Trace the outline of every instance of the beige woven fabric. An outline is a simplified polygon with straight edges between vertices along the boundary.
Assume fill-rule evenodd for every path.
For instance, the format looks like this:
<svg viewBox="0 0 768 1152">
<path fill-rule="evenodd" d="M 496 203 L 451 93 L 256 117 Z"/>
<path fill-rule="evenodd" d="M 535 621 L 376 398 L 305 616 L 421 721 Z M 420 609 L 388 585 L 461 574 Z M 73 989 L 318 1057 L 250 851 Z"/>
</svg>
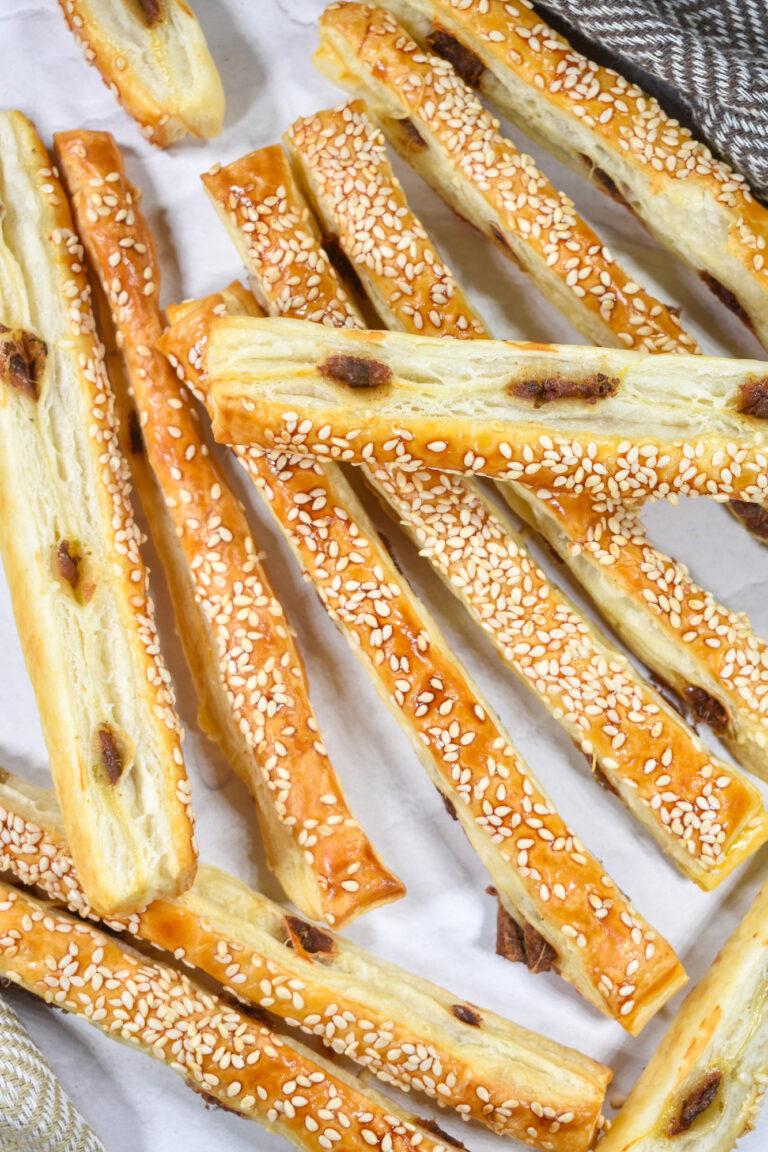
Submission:
<svg viewBox="0 0 768 1152">
<path fill-rule="evenodd" d="M 71 1103 L 49 1065 L 30 1038 L 16 1015 L 4 1000 L 0 997 L 0 1152 L 104 1152 L 104 1147 Z"/>
</svg>

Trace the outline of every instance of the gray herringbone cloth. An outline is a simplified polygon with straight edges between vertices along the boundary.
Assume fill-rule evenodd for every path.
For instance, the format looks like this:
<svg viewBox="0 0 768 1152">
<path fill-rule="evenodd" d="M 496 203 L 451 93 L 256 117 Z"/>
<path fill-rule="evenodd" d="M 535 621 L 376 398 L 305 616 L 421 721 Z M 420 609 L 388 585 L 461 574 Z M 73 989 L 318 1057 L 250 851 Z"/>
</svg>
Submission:
<svg viewBox="0 0 768 1152">
<path fill-rule="evenodd" d="M 67 1097 L 52 1070 L 26 1032 L 18 1018 L 4 1000 L 0 997 L 0 1152 L 104 1152 L 103 1146 Z"/>
<path fill-rule="evenodd" d="M 759 196 L 768 197 L 768 0 L 541 0 L 536 6 L 559 14 L 582 35 L 614 56 L 613 65 L 653 92 L 669 112 L 663 93 L 621 64 L 626 61 L 661 81 L 679 98 L 687 125 L 730 165 L 743 173 Z"/>
</svg>

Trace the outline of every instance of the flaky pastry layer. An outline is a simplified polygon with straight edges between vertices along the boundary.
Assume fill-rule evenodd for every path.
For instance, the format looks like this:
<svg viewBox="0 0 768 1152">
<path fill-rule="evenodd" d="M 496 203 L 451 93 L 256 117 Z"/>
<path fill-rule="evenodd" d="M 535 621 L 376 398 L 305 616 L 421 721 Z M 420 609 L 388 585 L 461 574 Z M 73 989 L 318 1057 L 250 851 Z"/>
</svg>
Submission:
<svg viewBox="0 0 768 1152">
<path fill-rule="evenodd" d="M 222 84 L 199 23 L 185 0 L 58 0 L 69 26 L 83 50 L 87 62 L 96 66 L 105 82 L 124 108 L 138 123 L 142 132 L 151 143 L 163 148 L 189 134 L 198 137 L 213 137 L 221 133 L 225 110 L 225 99 Z"/>
<path fill-rule="evenodd" d="M 103 912 L 135 910 L 162 893 L 182 891 L 191 881 L 195 866 L 193 820 L 170 679 L 161 656 L 130 499 L 126 463 L 118 447 L 113 397 L 94 323 L 81 248 L 61 184 L 32 125 L 19 113 L 0 114 L 0 195 L 4 208 L 0 246 L 0 492 L 0 546 L 26 663 L 35 691 L 52 770 L 75 860 L 90 900 Z"/>
</svg>

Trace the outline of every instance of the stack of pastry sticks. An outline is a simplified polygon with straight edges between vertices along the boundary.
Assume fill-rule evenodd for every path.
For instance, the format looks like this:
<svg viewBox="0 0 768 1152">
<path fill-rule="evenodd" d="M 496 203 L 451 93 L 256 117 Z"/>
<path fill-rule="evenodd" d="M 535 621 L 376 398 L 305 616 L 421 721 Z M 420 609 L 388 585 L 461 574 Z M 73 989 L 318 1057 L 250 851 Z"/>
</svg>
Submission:
<svg viewBox="0 0 768 1152">
<path fill-rule="evenodd" d="M 765 775 L 765 644 L 647 540 L 637 514 L 643 499 L 695 494 L 746 502 L 757 525 L 768 488 L 767 379 L 759 363 L 705 359 L 676 316 L 625 273 L 561 194 L 505 139 L 458 73 L 514 107 L 522 74 L 487 48 L 514 5 L 393 3 L 417 38 L 452 63 L 433 58 L 383 11 L 358 3 L 332 5 L 321 21 L 321 66 L 367 100 L 296 121 L 280 147 L 264 149 L 206 175 L 205 187 L 248 268 L 254 296 L 237 285 L 170 310 L 171 328 L 163 332 L 156 251 L 114 142 L 102 133 L 60 134 L 57 159 L 119 348 L 118 401 L 129 413 L 128 453 L 169 584 L 205 724 L 253 793 L 270 862 L 288 895 L 308 917 L 338 925 L 403 893 L 353 818 L 318 735 L 298 652 L 243 511 L 208 448 L 189 391 L 201 399 L 257 489 L 490 873 L 499 896 L 499 951 L 537 970 L 552 968 L 634 1035 L 685 980 L 673 950 L 631 905 L 560 815 L 395 565 L 339 463 L 354 463 L 520 678 L 586 755 L 596 779 L 616 793 L 688 878 L 711 890 L 766 840 L 768 821 L 758 790 L 716 755 L 544 573 L 478 477 L 495 478 L 505 499 L 567 558 L 574 573 L 633 649 L 674 685 L 747 767 Z M 110 927 L 167 949 L 292 1026 L 314 1034 L 393 1084 L 422 1091 L 464 1116 L 543 1148 L 586 1149 L 597 1135 L 608 1070 L 395 970 L 209 868 L 108 899 L 79 881 L 90 859 L 78 842 L 70 765 L 57 772 L 64 822 L 53 799 L 7 777 L 0 785 L 2 868 L 86 920 L 107 913 Z M 441 1148 L 440 1136 L 231 1004 L 78 921 L 6 886 L 1 906 L 4 974 L 170 1061 L 199 1090 L 309 1148 L 330 1146 L 344 1127 L 352 1146 Z M 663 1100 L 649 1072 L 604 1147 L 625 1148 L 653 1126 L 647 1147 L 665 1147 L 686 1131 L 715 1149 L 754 1114 L 762 1090 L 760 949 L 749 948 L 764 921 L 762 896 L 720 963 L 683 1009 L 657 1065 L 675 1084 Z M 410 208 L 388 162 L 380 129 L 455 206 L 513 256 L 584 334 L 607 349 L 496 344 Z M 14 220 L 10 221 L 5 293 L 18 292 L 2 342 L 8 407 L 42 404 L 55 324 L 29 315 Z M 102 591 L 95 546 L 65 527 L 59 507 L 51 580 L 82 608 Z M 111 715 L 96 730 L 97 768 L 85 778 L 102 804 L 134 765 L 132 737 Z M 737 1028 L 729 981 L 743 978 L 761 1025 L 750 1038 Z M 225 1060 L 185 1039 L 166 1046 L 167 1027 L 184 1034 L 191 1025 L 217 1035 Z M 48 165 L 26 177 L 30 194 L 66 204 Z M 714 1005 L 723 1017 L 692 1060 L 690 1040 Z M 99 994 L 100 980 L 131 983 L 120 1008 Z M 17 547 L 10 529 L 2 548 L 11 575 Z M 123 470 L 109 416 L 113 472 Z M 62 979 L 38 979 L 40 956 Z M 424 1047 L 430 1072 L 405 1057 Z M 391 333 L 365 331 L 373 312 Z M 31 666 L 39 641 L 22 633 Z M 526 15 L 514 32 L 541 33 Z"/>
</svg>

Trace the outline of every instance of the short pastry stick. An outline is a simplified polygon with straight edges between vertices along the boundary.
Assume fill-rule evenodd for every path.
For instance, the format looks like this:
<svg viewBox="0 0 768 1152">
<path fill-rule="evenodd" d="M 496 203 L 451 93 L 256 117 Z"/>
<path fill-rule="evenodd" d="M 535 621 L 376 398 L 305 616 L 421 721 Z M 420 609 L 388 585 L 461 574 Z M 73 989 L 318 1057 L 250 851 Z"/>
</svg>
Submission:
<svg viewBox="0 0 768 1152">
<path fill-rule="evenodd" d="M 768 297 L 768 211 L 753 198 L 743 177 L 721 161 L 664 112 L 656 100 L 609 68 L 603 67 L 582 56 L 530 6 L 517 0 L 386 0 L 421 43 L 450 60 L 468 83 L 480 89 L 502 114 L 609 195 L 627 205 L 666 247 L 692 267 L 724 303 L 749 324 L 768 348 L 766 308 Z"/>
<path fill-rule="evenodd" d="M 141 1050 L 179 1073 L 195 1092 L 285 1138 L 305 1152 L 323 1152 L 344 1134 L 344 1147 L 399 1152 L 451 1152 L 450 1147 L 397 1105 L 294 1040 L 279 1035 L 228 1000 L 207 991 L 165 962 L 149 958 L 117 939 L 8 885 L 0 882 L 0 975 L 53 1005 L 89 1021 L 110 1036 Z"/>
<path fill-rule="evenodd" d="M 768 487 L 768 381 L 762 362 L 679 355 L 659 356 L 594 348 L 475 340 L 455 345 L 436 337 L 341 330 L 280 318 L 221 319 L 214 326 L 207 352 L 216 438 L 225 443 L 256 443 L 337 461 L 364 463 L 374 459 L 411 470 L 422 466 L 517 481 L 533 487 L 539 496 L 588 492 L 593 500 L 637 501 L 647 496 L 740 496 L 763 499 Z"/>
<path fill-rule="evenodd" d="M 118 448 L 113 398 L 95 328 L 81 249 L 63 190 L 33 126 L 19 113 L 0 114 L 0 198 L 5 209 L 0 230 L 0 417 L 0 545 L 23 651 L 35 692 L 68 837 L 87 896 L 101 912 L 120 913 L 140 908 L 156 896 L 182 891 L 193 879 L 196 857 L 191 806 L 170 679 L 161 657 L 129 493 L 126 463 Z"/>
<path fill-rule="evenodd" d="M 696 343 L 683 329 L 676 315 L 642 288 L 619 266 L 587 223 L 577 215 L 571 201 L 551 185 L 532 160 L 499 134 L 497 123 L 446 60 L 425 54 L 387 11 L 362 3 L 331 4 L 320 19 L 321 48 L 314 58 L 319 68 L 342 87 L 365 99 L 390 142 L 452 208 L 498 244 L 501 250 L 530 274 L 539 289 L 591 343 L 619 347 L 639 347 L 648 352 L 698 351 Z"/>
<path fill-rule="evenodd" d="M 532 498 L 522 485 L 506 486 L 506 496 L 516 513 L 538 530 L 562 558 L 627 645 L 664 681 L 676 690 L 696 719 L 710 725 L 728 746 L 735 758 L 758 776 L 768 780 L 768 643 L 753 631 L 747 617 L 718 603 L 712 593 L 699 586 L 685 566 L 653 547 L 638 516 L 631 510 L 615 504 L 598 516 L 587 498 L 543 501 Z"/>
<path fill-rule="evenodd" d="M 300 656 L 285 614 L 273 591 L 245 515 L 225 475 L 209 453 L 195 406 L 166 360 L 153 346 L 164 328 L 159 308 L 159 268 L 154 240 L 138 207 L 139 196 L 126 179 L 122 155 L 110 134 L 80 131 L 56 135 L 57 160 L 72 201 L 79 232 L 111 309 L 155 483 L 141 483 L 143 502 L 168 575 L 180 632 L 204 712 L 203 719 L 254 796 L 269 861 L 289 897 L 309 917 L 341 925 L 362 912 L 403 895 L 402 885 L 387 871 L 348 808 L 342 788 L 322 744 Z"/>
<path fill-rule="evenodd" d="M 238 997 L 262 1007 L 292 1026 L 322 1038 L 331 1048 L 406 1091 L 423 1092 L 467 1120 L 474 1119 L 497 1132 L 554 1152 L 580 1152 L 592 1146 L 610 1073 L 603 1065 L 513 1024 L 369 954 L 347 940 L 312 926 L 214 867 L 201 865 L 195 884 L 180 898 L 158 901 L 130 921 L 110 925 L 172 952 L 175 958 L 206 972 Z M 80 915 L 92 918 L 71 860 L 53 795 L 6 774 L 0 781 L 0 869 Z M 425 1055 L 415 1062 L 412 1055 L 423 1046 Z"/>
<path fill-rule="evenodd" d="M 768 836 L 768 822 L 758 790 L 730 767 L 710 754 L 680 717 L 535 564 L 522 539 L 473 480 L 427 469 L 407 473 L 372 463 L 365 474 L 425 556 L 487 634 L 502 657 L 591 760 L 598 780 L 615 791 L 688 876 L 705 888 L 712 888 Z M 324 232 L 334 238 L 389 328 L 467 338 L 486 333 L 420 222 L 414 218 L 386 157 L 384 142 L 360 102 L 297 120 L 286 135 L 286 148 L 300 172 Z"/>
<path fill-rule="evenodd" d="M 728 1152 L 756 1122 L 768 1084 L 768 885 L 763 885 L 746 916 L 720 952 L 703 980 L 689 993 L 600 1146 L 601 1152 Z"/>
<path fill-rule="evenodd" d="M 271 456 L 254 447 L 240 455 L 333 619 L 337 622 L 408 737 L 434 783 L 450 801 L 470 841 L 490 873 L 505 910 L 531 942 L 530 952 L 519 949 L 538 968 L 554 965 L 594 1004 L 634 1033 L 685 979 L 668 945 L 641 920 L 597 862 L 581 847 L 512 745 L 508 736 L 399 572 L 346 480 L 334 465 L 314 466 L 303 457 Z M 289 235 L 303 259 L 276 259 L 287 220 L 297 219 L 301 202 L 280 148 L 237 161 L 240 177 L 232 193 L 232 230 L 238 232 L 251 271 L 266 299 L 283 301 L 293 293 L 303 302 L 310 287 L 316 293 L 311 306 L 323 309 L 343 289 L 307 229 L 298 235 L 293 224 Z M 209 385 L 202 370 L 208 333 L 220 309 L 220 299 L 202 303 L 162 336 L 160 348 L 173 356 L 180 372 L 203 394 Z M 304 487 L 303 518 L 291 512 Z M 241 231 L 236 221 L 258 225 Z"/>
<path fill-rule="evenodd" d="M 62 11 L 89 64 L 94 64 L 127 113 L 137 121 L 142 132 L 150 142 L 160 147 L 168 146 L 188 134 L 198 137 L 215 137 L 221 132 L 225 110 L 225 97 L 220 77 L 212 59 L 199 22 L 185 0 L 58 0 Z"/>
</svg>

